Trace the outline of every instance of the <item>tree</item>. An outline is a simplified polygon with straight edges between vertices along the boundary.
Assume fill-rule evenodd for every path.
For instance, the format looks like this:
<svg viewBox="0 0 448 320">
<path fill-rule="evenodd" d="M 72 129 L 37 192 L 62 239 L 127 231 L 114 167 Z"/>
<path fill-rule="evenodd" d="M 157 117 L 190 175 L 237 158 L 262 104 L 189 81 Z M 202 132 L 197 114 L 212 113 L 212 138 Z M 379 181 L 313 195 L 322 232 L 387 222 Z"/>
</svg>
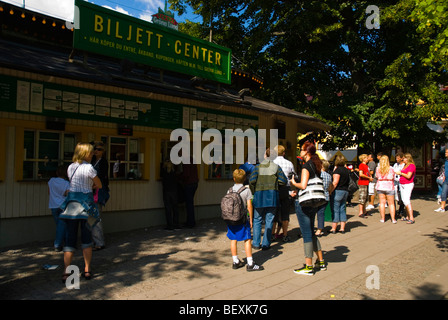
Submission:
<svg viewBox="0 0 448 320">
<path fill-rule="evenodd" d="M 181 13 L 187 3 L 203 18 L 203 35 L 210 27 L 220 44 L 230 47 L 239 60 L 238 67 L 261 75 L 264 79 L 264 88 L 256 93 L 260 98 L 315 116 L 333 126 L 332 130 L 318 135 L 325 149 L 343 148 L 353 145 L 372 151 L 378 151 L 398 145 L 419 146 L 424 142 L 444 138 L 427 127 L 427 121 L 440 119 L 448 113 L 448 97 L 439 90 L 439 84 L 448 84 L 447 73 L 447 4 L 436 0 L 418 0 L 376 1 L 379 11 L 378 29 L 370 28 L 371 12 L 366 10 L 370 1 L 323 0 L 319 1 L 284 1 L 262 0 L 257 1 L 225 0 L 204 1 L 192 0 L 174 0 L 171 7 Z"/>
</svg>

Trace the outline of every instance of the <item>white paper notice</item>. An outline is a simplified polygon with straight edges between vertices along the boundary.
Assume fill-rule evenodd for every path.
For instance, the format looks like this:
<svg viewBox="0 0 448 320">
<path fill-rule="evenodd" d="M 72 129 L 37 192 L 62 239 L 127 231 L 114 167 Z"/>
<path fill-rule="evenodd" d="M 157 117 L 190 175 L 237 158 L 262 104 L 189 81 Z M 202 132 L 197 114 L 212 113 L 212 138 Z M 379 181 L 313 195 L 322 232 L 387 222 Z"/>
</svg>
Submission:
<svg viewBox="0 0 448 320">
<path fill-rule="evenodd" d="M 32 82 L 31 87 L 30 112 L 42 113 L 43 107 L 43 84 L 33 83 Z"/>
<path fill-rule="evenodd" d="M 29 82 L 21 81 L 17 81 L 17 95 L 16 106 L 16 110 L 23 111 L 29 111 L 30 95 L 30 84 Z"/>
</svg>

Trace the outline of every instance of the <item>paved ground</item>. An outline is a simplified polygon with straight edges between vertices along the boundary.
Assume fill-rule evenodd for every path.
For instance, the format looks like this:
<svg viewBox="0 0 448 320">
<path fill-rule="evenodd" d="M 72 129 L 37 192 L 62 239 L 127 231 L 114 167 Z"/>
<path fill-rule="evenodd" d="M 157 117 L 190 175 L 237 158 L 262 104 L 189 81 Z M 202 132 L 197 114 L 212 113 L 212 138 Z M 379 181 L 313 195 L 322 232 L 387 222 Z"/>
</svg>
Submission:
<svg viewBox="0 0 448 320">
<path fill-rule="evenodd" d="M 401 221 L 394 225 L 390 220 L 380 224 L 378 208 L 371 211 L 372 215 L 366 219 L 357 218 L 358 206 L 348 208 L 348 232 L 344 234 L 330 234 L 321 238 L 325 258 L 328 262 L 328 270 L 319 272 L 310 277 L 295 274 L 292 270 L 304 264 L 302 239 L 298 239 L 299 229 L 296 216 L 291 214 L 290 234 L 292 241 L 288 243 L 275 242 L 269 251 L 254 251 L 254 260 L 265 267 L 265 271 L 249 273 L 244 269 L 233 270 L 225 224 L 219 219 L 203 221 L 196 228 L 170 232 L 157 228 L 148 228 L 125 233 L 107 234 L 107 249 L 94 253 L 93 262 L 94 279 L 87 281 L 81 278 L 80 289 L 69 290 L 61 282 L 62 268 L 54 271 L 43 270 L 42 265 L 49 264 L 62 265 L 62 253 L 52 252 L 51 243 L 33 243 L 26 246 L 6 249 L 0 252 L 0 300 L 165 300 L 385 300 L 448 299 L 448 213 L 435 213 L 436 203 L 433 197 L 414 194 L 413 202 L 417 222 L 411 226 Z M 83 267 L 81 252 L 75 254 L 74 264 Z M 243 243 L 238 246 L 240 258 L 245 257 Z"/>
</svg>

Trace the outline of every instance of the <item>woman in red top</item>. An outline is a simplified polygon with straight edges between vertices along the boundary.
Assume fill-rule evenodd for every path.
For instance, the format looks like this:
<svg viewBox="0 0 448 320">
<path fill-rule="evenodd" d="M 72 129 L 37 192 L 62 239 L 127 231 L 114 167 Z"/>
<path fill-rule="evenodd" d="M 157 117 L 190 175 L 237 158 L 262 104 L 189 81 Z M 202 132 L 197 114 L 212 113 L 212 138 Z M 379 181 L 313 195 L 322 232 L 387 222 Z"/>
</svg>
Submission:
<svg viewBox="0 0 448 320">
<path fill-rule="evenodd" d="M 359 188 L 359 217 L 364 218 L 366 214 L 366 204 L 368 200 L 368 186 L 370 181 L 374 181 L 370 174 L 367 164 L 369 160 L 367 154 L 362 154 L 358 157 L 361 162 L 359 166 L 359 178 L 358 182 Z"/>
<path fill-rule="evenodd" d="M 396 171 L 396 175 L 400 175 L 400 189 L 402 200 L 407 212 L 407 223 L 412 225 L 415 221 L 414 220 L 413 211 L 410 199 L 411 199 L 411 194 L 414 187 L 414 179 L 416 171 L 416 167 L 413 160 L 411 153 L 405 153 L 403 160 L 405 165 L 401 171 Z"/>
</svg>

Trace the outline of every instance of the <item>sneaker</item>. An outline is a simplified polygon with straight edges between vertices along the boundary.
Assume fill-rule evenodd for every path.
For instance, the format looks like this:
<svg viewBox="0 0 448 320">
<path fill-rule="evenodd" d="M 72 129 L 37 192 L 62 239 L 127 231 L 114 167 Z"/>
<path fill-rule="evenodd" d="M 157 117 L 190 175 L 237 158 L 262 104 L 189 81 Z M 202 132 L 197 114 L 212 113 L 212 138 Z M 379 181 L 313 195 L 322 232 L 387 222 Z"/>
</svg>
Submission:
<svg viewBox="0 0 448 320">
<path fill-rule="evenodd" d="M 445 209 L 443 208 L 439 208 L 433 211 L 437 212 L 445 212 Z"/>
<path fill-rule="evenodd" d="M 294 272 L 294 273 L 299 274 L 311 276 L 314 275 L 314 270 L 312 266 L 310 266 L 304 265 L 303 267 L 299 269 L 295 269 Z"/>
<path fill-rule="evenodd" d="M 248 272 L 255 271 L 260 271 L 264 270 L 264 267 L 262 266 L 260 266 L 255 263 L 251 264 L 253 265 L 248 265 L 247 264 L 246 269 Z"/>
<path fill-rule="evenodd" d="M 327 264 L 324 260 L 322 261 L 316 260 L 315 265 L 314 267 L 318 270 L 323 271 L 327 270 Z"/>
<path fill-rule="evenodd" d="M 234 269 L 238 269 L 244 266 L 245 265 L 243 261 L 239 260 L 239 262 L 237 263 L 233 262 L 232 268 Z"/>
<path fill-rule="evenodd" d="M 366 208 L 366 210 L 370 210 L 376 208 L 374 206 L 369 204 Z"/>
</svg>

